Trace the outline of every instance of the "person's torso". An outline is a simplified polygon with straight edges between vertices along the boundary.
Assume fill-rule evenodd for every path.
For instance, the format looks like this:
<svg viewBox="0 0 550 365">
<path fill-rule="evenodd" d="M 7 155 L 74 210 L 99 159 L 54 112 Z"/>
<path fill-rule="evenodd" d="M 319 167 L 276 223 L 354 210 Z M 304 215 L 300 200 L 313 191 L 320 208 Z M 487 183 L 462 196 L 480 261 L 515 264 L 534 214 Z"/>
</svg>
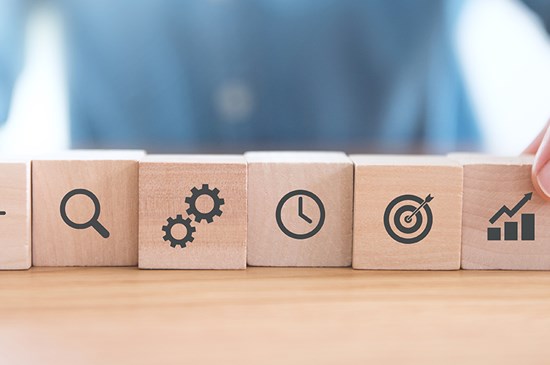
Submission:
<svg viewBox="0 0 550 365">
<path fill-rule="evenodd" d="M 144 147 L 154 150 L 231 150 L 285 148 L 325 148 L 405 150 L 423 146 L 429 149 L 452 149 L 459 143 L 473 143 L 477 137 L 452 49 L 452 27 L 456 11 L 454 1 L 318 0 L 191 0 L 187 1 L 167 0 L 61 0 L 66 14 L 71 73 L 70 88 L 73 145 L 81 147 Z"/>
</svg>

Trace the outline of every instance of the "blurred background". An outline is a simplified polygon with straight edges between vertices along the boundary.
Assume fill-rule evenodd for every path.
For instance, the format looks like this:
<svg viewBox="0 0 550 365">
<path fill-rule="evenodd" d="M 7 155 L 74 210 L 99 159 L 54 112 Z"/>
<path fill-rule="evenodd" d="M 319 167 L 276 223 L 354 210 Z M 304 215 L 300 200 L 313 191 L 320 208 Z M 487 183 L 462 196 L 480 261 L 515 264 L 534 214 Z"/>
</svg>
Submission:
<svg viewBox="0 0 550 365">
<path fill-rule="evenodd" d="M 42 3 L 31 12 L 25 25 L 23 69 L 14 86 L 7 122 L 0 128 L 0 152 L 44 152 L 76 147 L 138 147 L 167 152 L 215 151 L 219 145 L 223 151 L 239 151 L 251 148 L 264 149 L 292 148 L 343 149 L 347 151 L 384 152 L 445 152 L 457 149 L 481 150 L 498 154 L 518 154 L 532 140 L 550 116 L 550 51 L 548 35 L 538 15 L 519 0 L 467 0 L 462 2 L 456 21 L 452 21 L 451 34 L 449 46 L 456 56 L 458 74 L 462 79 L 480 137 L 467 137 L 462 145 L 459 133 L 452 136 L 425 133 L 420 130 L 450 123 L 461 129 L 461 120 L 449 122 L 444 111 L 438 115 L 437 125 L 425 123 L 429 102 L 444 108 L 450 102 L 446 99 L 440 102 L 438 93 L 426 93 L 423 97 L 429 99 L 420 108 L 427 109 L 412 120 L 406 117 L 414 108 L 406 106 L 411 94 L 418 93 L 418 88 L 403 89 L 404 95 L 389 93 L 393 98 L 385 109 L 376 108 L 376 113 L 368 114 L 374 103 L 382 103 L 370 90 L 386 90 L 385 80 L 395 78 L 396 74 L 371 77 L 366 77 L 358 63 L 364 59 L 367 64 L 374 48 L 370 46 L 364 54 L 349 52 L 347 58 L 342 57 L 320 66 L 313 57 L 304 59 L 308 69 L 318 69 L 330 81 L 311 85 L 288 99 L 279 96 L 295 92 L 300 85 L 289 85 L 291 90 L 274 90 L 275 81 L 258 74 L 271 71 L 283 75 L 295 67 L 292 62 L 301 62 L 299 56 L 272 61 L 269 68 L 261 58 L 273 56 L 259 53 L 256 43 L 270 42 L 270 33 L 259 25 L 266 39 L 249 39 L 239 51 L 213 51 L 189 55 L 185 46 L 213 48 L 216 42 L 229 46 L 213 32 L 206 34 L 195 28 L 189 34 L 179 35 L 182 29 L 175 27 L 172 34 L 167 34 L 148 23 L 146 12 L 139 14 L 142 34 L 135 32 L 135 37 L 149 43 L 172 42 L 177 46 L 167 48 L 183 54 L 165 62 L 156 60 L 151 64 L 179 77 L 133 79 L 136 89 L 129 92 L 113 92 L 112 98 L 99 91 L 103 98 L 95 98 L 92 75 L 87 79 L 79 78 L 78 73 L 89 73 L 86 68 L 78 64 L 79 57 L 93 57 L 94 47 L 73 51 L 72 70 L 67 65 L 67 32 L 72 32 L 74 25 L 65 20 L 68 10 Z M 89 113 L 85 108 L 96 110 L 114 107 L 106 104 L 105 99 L 117 105 L 119 97 L 124 106 L 115 113 L 105 114 L 104 124 L 130 124 L 136 115 L 144 115 L 144 101 L 150 96 L 135 99 L 137 114 L 132 109 L 131 97 L 151 81 L 167 87 L 151 97 L 151 107 L 145 109 L 150 115 L 142 120 L 135 120 L 136 134 L 150 135 L 151 141 L 142 138 L 124 139 L 128 133 L 122 126 L 119 134 L 113 134 L 102 140 L 101 128 L 83 133 L 71 133 L 71 128 L 83 128 L 84 123 L 98 123 L 94 118 L 104 118 L 101 113 Z M 226 58 L 228 63 L 251 60 L 235 78 L 229 77 L 209 96 L 210 104 L 198 100 L 204 96 L 197 83 L 207 78 L 180 77 L 186 73 L 197 74 L 192 67 L 205 67 L 201 72 L 227 74 L 209 60 L 208 56 Z M 205 11 L 232 12 L 232 20 L 238 24 L 247 23 L 242 17 L 258 15 L 244 10 L 237 16 L 231 6 L 236 0 L 210 0 L 206 6 L 218 10 L 195 7 L 199 18 Z M 372 41 L 372 33 L 378 34 L 377 45 L 385 53 L 384 26 L 370 26 L 356 44 L 350 41 L 347 47 L 355 47 L 363 41 Z M 176 103 L 192 108 L 218 111 L 213 114 L 206 112 L 180 113 L 179 109 L 157 103 L 156 97 L 166 99 L 167 95 L 173 95 Z M 83 33 L 93 31 L 108 36 L 109 21 L 98 17 L 77 18 L 72 22 L 96 20 Z M 292 125 L 299 129 L 316 128 L 315 123 L 323 124 L 322 131 L 310 139 L 307 133 L 286 139 L 286 135 L 293 133 Z M 254 127 L 243 127 L 246 123 L 254 125 L 260 123 L 280 124 L 284 133 L 270 133 L 271 129 L 262 127 L 259 134 Z M 362 109 L 362 103 L 347 104 L 341 101 L 343 91 L 353 93 L 354 98 L 369 100 Z M 329 93 L 315 93 L 316 89 L 338 84 L 335 107 L 327 107 L 335 98 Z M 293 14 L 279 17 L 280 25 L 291 35 Z M 402 126 L 418 122 L 418 130 L 408 136 L 397 132 Z M 208 24 L 219 32 L 225 32 L 215 21 L 229 21 L 217 13 Z M 364 116 L 365 122 L 377 126 L 370 129 L 359 128 L 355 137 L 354 127 Z M 332 66 L 339 70 L 343 67 L 349 68 L 352 77 L 338 77 L 340 70 L 332 75 Z M 108 57 L 98 58 L 89 63 L 109 68 Z M 406 56 L 398 60 L 404 69 L 415 62 Z M 331 34 L 321 34 L 303 42 L 312 42 L 330 38 Z M 242 79 L 243 75 L 256 75 L 251 87 Z M 157 123 L 164 132 L 153 135 L 148 130 Z M 0 45 L 0 62 L 11 50 Z M 0 11 L 11 17 L 3 4 L 13 0 L 0 0 Z M 188 79 L 190 87 L 170 85 Z M 352 83 L 374 83 L 368 88 L 354 85 L 348 87 Z M 208 132 L 213 129 L 223 130 L 212 138 Z M 400 17 L 396 21 L 417 15 L 413 12 Z M 319 51 L 320 47 L 312 48 L 306 45 L 306 52 Z M 90 41 L 83 36 L 72 45 Z M 90 70 L 104 76 L 104 68 Z M 314 8 L 316 2 L 298 1 Z M 349 134 L 339 134 L 339 123 Z M 86 143 L 86 133 L 97 138 Z M 455 115 L 452 104 L 447 111 L 450 116 Z M 80 83 L 69 83 L 74 74 Z M 303 99 L 309 110 L 298 106 Z M 80 103 L 75 107 L 71 101 L 77 97 Z M 275 39 L 273 45 L 280 48 L 282 43 Z M 378 125 L 397 122 L 389 128 Z M 119 33 L 133 28 L 110 30 Z M 249 37 L 253 24 L 245 29 Z M 332 48 L 334 52 L 348 52 L 339 48 Z M 443 83 L 451 81 L 441 78 L 435 82 Z M 317 114 L 309 109 L 320 109 L 322 113 Z M 9 32 L 6 27 L 0 26 L 0 31 Z M 143 33 L 155 38 L 143 39 Z M 8 37 L 0 34 L 0 43 Z M 136 74 L 150 71 L 145 67 Z M 5 93 L 0 93 L 0 97 L 9 100 Z M 407 32 L 411 30 L 404 27 L 398 31 Z M 231 143 L 224 144 L 226 134 Z M 433 26 L 430 31 L 437 32 L 439 28 Z M 428 78 L 418 83 L 433 82 Z M 128 13 L 118 19 L 123 22 Z M 129 51 L 127 57 L 137 57 Z M 119 60 L 124 64 L 132 64 L 126 60 Z M 82 119 L 73 124 L 72 118 Z M 91 2 L 81 1 L 83 7 Z M 192 135 L 187 139 L 185 129 Z M 162 17 L 151 11 L 151 16 Z M 324 52 L 316 57 L 327 57 Z M 181 138 L 181 149 L 176 142 Z M 171 133 L 171 124 L 177 124 Z M 309 79 L 297 80 L 302 84 Z M 111 5 L 98 0 L 106 7 Z M 286 52 L 285 47 L 276 52 Z M 233 129 L 241 138 L 232 134 Z M 97 52 L 109 52 L 106 48 Z M 364 134 L 365 144 L 360 142 Z M 204 127 L 205 133 L 196 126 Z M 299 30 L 294 36 L 300 38 Z M 257 24 L 266 24 L 260 19 Z M 329 138 L 333 134 L 335 143 Z M 357 33 L 364 31 L 359 27 Z"/>
</svg>

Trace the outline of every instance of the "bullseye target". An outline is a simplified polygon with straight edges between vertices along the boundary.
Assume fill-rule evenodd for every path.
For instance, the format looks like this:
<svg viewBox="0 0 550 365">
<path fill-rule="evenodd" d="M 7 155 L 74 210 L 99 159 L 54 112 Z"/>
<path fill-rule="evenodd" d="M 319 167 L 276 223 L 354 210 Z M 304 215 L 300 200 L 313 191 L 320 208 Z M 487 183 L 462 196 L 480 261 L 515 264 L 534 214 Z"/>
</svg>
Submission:
<svg viewBox="0 0 550 365">
<path fill-rule="evenodd" d="M 414 244 L 419 242 L 426 237 L 432 228 L 433 220 L 433 215 L 429 204 L 433 198 L 430 194 L 424 199 L 414 195 L 406 195 L 402 195 L 392 200 L 388 205 L 384 214 L 384 225 L 387 232 L 395 241 L 404 244 Z"/>
</svg>

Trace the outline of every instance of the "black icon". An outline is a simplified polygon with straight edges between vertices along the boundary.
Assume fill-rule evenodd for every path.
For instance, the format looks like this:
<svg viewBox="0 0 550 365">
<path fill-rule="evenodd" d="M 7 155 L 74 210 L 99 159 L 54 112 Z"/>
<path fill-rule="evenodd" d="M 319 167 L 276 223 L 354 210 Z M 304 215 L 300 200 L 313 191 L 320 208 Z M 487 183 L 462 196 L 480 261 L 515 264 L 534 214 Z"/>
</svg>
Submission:
<svg viewBox="0 0 550 365">
<path fill-rule="evenodd" d="M 225 204 L 225 200 L 219 197 L 219 192 L 218 188 L 210 189 L 208 184 L 203 184 L 200 190 L 195 187 L 191 188 L 191 196 L 185 198 L 185 201 L 189 206 L 186 212 L 189 216 L 194 216 L 194 221 L 199 223 L 203 220 L 207 220 L 207 223 L 212 223 L 215 216 L 221 217 L 222 213 L 221 206 Z M 162 229 L 165 233 L 163 240 L 170 242 L 171 247 L 179 246 L 184 249 L 188 245 L 186 244 L 194 241 L 193 233 L 196 233 L 196 228 L 192 226 L 192 222 L 190 218 L 184 219 L 182 215 L 177 215 L 176 218 L 169 217 L 167 220 L 167 224 L 162 227 Z M 208 196 L 212 201 L 212 208 L 207 212 L 200 211 L 197 207 L 197 200 L 203 196 Z M 177 225 L 184 225 L 186 232 L 185 237 L 177 238 L 172 234 L 172 228 Z"/>
<path fill-rule="evenodd" d="M 60 205 L 60 213 L 63 220 L 67 225 L 75 229 L 86 229 L 90 227 L 94 228 L 103 238 L 108 238 L 110 235 L 109 231 L 99 222 L 100 210 L 100 205 L 99 200 L 95 194 L 88 190 L 84 189 L 74 189 L 66 194 L 63 198 Z M 70 198 L 76 195 L 84 195 L 90 198 L 94 205 L 94 213 L 90 220 L 86 222 L 82 223 L 76 223 L 69 218 L 66 213 L 66 206 Z"/>
<path fill-rule="evenodd" d="M 183 219 L 182 215 L 177 215 L 175 219 L 170 217 L 167 220 L 168 224 L 161 229 L 165 232 L 164 240 L 170 242 L 171 247 L 181 246 L 181 248 L 185 248 L 188 242 L 193 242 L 194 239 L 193 234 L 196 230 L 191 224 L 191 219 L 189 218 Z M 178 224 L 185 226 L 186 230 L 186 234 L 183 238 L 179 239 L 175 238 L 172 234 L 172 228 Z"/>
<path fill-rule="evenodd" d="M 423 199 L 417 196 L 406 194 L 393 199 L 388 205 L 384 214 L 384 225 L 387 232 L 395 241 L 404 244 L 414 244 L 419 242 L 427 236 L 431 229 L 433 224 L 433 216 L 431 208 L 428 204 L 434 199 L 430 194 Z"/>
<path fill-rule="evenodd" d="M 525 215 L 525 213 L 521 215 L 521 240 L 526 241 L 531 241 L 535 240 L 535 214 L 530 213 Z M 494 224 L 502 215 L 506 214 L 508 217 L 513 218 L 526 203 L 532 199 L 532 192 L 531 192 L 524 195 L 522 199 L 511 209 L 510 209 L 505 205 L 498 210 L 493 217 L 489 220 L 490 224 Z M 509 241 L 514 241 L 518 240 L 518 222 L 512 221 L 506 221 L 504 224 L 504 240 Z M 487 227 L 487 239 L 490 241 L 498 241 L 502 240 L 501 227 Z"/>
<path fill-rule="evenodd" d="M 191 191 L 192 195 L 190 197 L 186 197 L 185 202 L 188 203 L 189 207 L 186 211 L 188 215 L 195 215 L 195 221 L 200 223 L 202 220 L 206 220 L 208 223 L 212 223 L 214 216 L 221 216 L 222 212 L 220 208 L 225 202 L 224 199 L 219 198 L 219 190 L 216 188 L 210 191 L 208 184 L 203 184 L 200 190 L 195 187 L 193 187 Z M 197 209 L 196 204 L 197 199 L 202 196 L 208 196 L 212 199 L 213 203 L 213 207 L 210 211 L 205 213 L 201 212 Z"/>
<path fill-rule="evenodd" d="M 325 208 L 320 198 L 312 192 L 305 190 L 296 190 L 288 193 L 280 200 L 276 209 L 276 220 L 279 227 L 283 233 L 292 238 L 297 239 L 306 239 L 311 237 L 318 233 L 324 224 L 325 218 Z M 295 233 L 288 229 L 284 224 L 282 218 L 282 210 L 285 204 L 292 198 L 298 196 L 298 203 L 297 216 L 309 224 L 313 224 L 313 220 L 306 214 L 304 207 L 304 196 L 310 199 L 317 205 L 319 212 L 319 219 L 316 225 L 312 229 L 305 233 Z"/>
<path fill-rule="evenodd" d="M 0 211 L 0 216 L 5 216 L 7 214 L 6 211 Z"/>
</svg>

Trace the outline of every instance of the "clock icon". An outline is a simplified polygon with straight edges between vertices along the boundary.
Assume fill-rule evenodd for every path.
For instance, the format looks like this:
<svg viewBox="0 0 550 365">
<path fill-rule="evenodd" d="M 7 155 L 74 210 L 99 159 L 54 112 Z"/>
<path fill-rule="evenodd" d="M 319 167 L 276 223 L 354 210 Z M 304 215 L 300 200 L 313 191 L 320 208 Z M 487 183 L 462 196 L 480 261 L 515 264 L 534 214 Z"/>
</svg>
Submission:
<svg viewBox="0 0 550 365">
<path fill-rule="evenodd" d="M 325 220 L 325 208 L 320 198 L 312 192 L 305 190 L 294 190 L 283 196 L 279 202 L 276 209 L 276 220 L 279 227 L 283 233 L 292 238 L 297 239 L 306 239 L 312 237 L 319 232 L 323 225 Z M 297 232 L 296 225 L 306 228 L 304 231 Z M 292 220 L 294 224 L 289 224 L 288 217 Z M 282 214 L 286 207 L 287 213 Z M 287 220 L 286 226 L 283 217 Z"/>
</svg>

